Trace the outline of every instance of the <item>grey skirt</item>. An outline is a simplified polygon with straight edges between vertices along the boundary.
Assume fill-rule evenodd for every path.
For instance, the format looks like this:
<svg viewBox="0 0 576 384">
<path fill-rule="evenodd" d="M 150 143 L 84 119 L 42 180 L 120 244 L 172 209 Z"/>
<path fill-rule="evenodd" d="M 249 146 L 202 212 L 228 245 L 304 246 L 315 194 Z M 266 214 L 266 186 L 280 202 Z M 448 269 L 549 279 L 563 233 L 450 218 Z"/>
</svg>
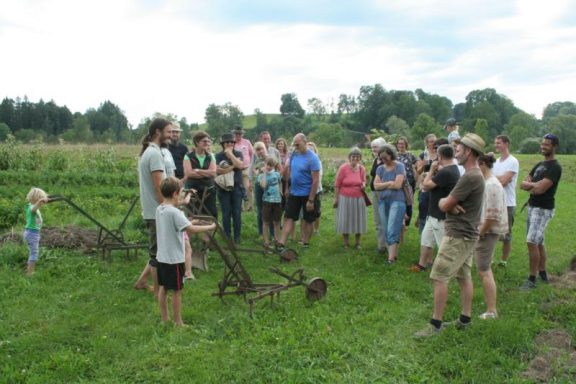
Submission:
<svg viewBox="0 0 576 384">
<path fill-rule="evenodd" d="M 367 214 L 365 202 L 363 197 L 346 197 L 339 194 L 338 201 L 338 206 L 336 210 L 336 232 L 339 234 L 355 234 L 366 233 L 367 229 Z"/>
</svg>

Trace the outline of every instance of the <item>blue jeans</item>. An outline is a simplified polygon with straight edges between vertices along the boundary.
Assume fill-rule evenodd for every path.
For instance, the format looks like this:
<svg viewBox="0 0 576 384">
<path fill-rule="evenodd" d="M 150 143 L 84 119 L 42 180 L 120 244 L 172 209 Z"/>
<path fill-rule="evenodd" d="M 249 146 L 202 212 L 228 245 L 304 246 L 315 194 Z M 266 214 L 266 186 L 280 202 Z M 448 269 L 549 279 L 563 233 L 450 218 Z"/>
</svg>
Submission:
<svg viewBox="0 0 576 384">
<path fill-rule="evenodd" d="M 233 223 L 234 229 L 234 234 L 233 239 L 236 243 L 240 241 L 241 225 L 242 187 L 236 185 L 232 191 L 225 191 L 218 187 L 218 196 L 222 212 L 222 224 L 225 234 L 232 239 L 231 234 L 231 228 Z"/>
<path fill-rule="evenodd" d="M 258 183 L 255 181 L 253 182 L 254 188 L 254 199 L 256 207 L 258 232 L 260 236 L 263 232 L 262 205 L 263 207 L 263 195 L 264 191 Z M 270 237 L 273 238 L 274 236 L 274 231 L 273 224 L 274 223 L 270 222 L 269 229 Z"/>
<path fill-rule="evenodd" d="M 381 222 L 380 229 L 384 234 L 386 241 L 388 245 L 398 244 L 400 241 L 401 230 L 404 223 L 404 217 L 406 210 L 406 205 L 405 201 L 397 201 L 379 200 L 379 213 Z"/>
</svg>

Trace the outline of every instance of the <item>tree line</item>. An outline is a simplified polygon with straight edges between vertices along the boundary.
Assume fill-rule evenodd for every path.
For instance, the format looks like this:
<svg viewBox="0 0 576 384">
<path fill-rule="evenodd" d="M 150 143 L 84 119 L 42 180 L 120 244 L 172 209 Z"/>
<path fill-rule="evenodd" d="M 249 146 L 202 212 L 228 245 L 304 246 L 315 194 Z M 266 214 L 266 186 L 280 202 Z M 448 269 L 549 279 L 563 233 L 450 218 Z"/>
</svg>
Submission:
<svg viewBox="0 0 576 384">
<path fill-rule="evenodd" d="M 570 101 L 554 102 L 545 107 L 541 120 L 517 108 L 510 99 L 491 88 L 470 91 L 464 102 L 454 105 L 450 99 L 418 89 L 414 91 L 402 90 L 387 90 L 380 84 L 360 87 L 358 95 L 341 94 L 336 100 L 322 101 L 317 98 L 308 99 L 305 109 L 295 93 L 286 93 L 280 96 L 279 114 L 265 114 L 256 108 L 247 128 L 249 137 L 254 138 L 262 131 L 269 131 L 273 137 L 292 137 L 295 133 L 304 132 L 321 145 L 334 146 L 350 146 L 363 141 L 367 134 L 374 133 L 390 135 L 401 135 L 420 146 L 425 135 L 432 133 L 442 135 L 444 121 L 450 117 L 456 118 L 460 125 L 461 133 L 474 132 L 482 136 L 489 144 L 497 134 L 507 134 L 511 139 L 513 151 L 530 153 L 538 150 L 538 138 L 545 132 L 553 132 L 561 138 L 561 153 L 572 153 L 576 151 L 576 104 Z M 5 140 L 10 135 L 23 142 L 37 141 L 52 142 L 113 142 L 136 143 L 143 137 L 150 121 L 160 113 L 142 119 L 137 127 L 130 126 L 122 110 L 110 101 L 105 101 L 97 108 L 88 109 L 85 113 L 72 112 L 65 106 L 58 106 L 54 101 L 33 103 L 25 97 L 15 99 L 5 98 L 0 105 L 0 140 Z M 211 104 L 205 110 L 205 129 L 214 137 L 218 137 L 236 124 L 242 125 L 248 120 L 239 107 L 231 103 L 221 105 Z M 166 117 L 179 122 L 184 132 L 184 138 L 190 138 L 193 132 L 199 128 L 199 124 L 190 124 L 184 119 L 168 113 Z"/>
</svg>

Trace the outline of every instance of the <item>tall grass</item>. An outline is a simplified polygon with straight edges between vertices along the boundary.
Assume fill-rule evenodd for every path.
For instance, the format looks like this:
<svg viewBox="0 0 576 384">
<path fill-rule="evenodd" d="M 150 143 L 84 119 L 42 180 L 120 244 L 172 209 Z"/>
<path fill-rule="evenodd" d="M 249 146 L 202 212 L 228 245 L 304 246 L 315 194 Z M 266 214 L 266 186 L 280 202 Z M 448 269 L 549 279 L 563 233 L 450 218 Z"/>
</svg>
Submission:
<svg viewBox="0 0 576 384">
<path fill-rule="evenodd" d="M 418 234 L 414 226 L 408 230 L 397 265 L 385 266 L 383 257 L 376 254 L 373 229 L 363 237 L 363 251 L 344 250 L 334 230 L 334 214 L 328 203 L 324 205 L 320 235 L 313 237 L 310 250 L 291 244 L 301 254 L 297 263 L 282 265 L 276 255 L 244 254 L 242 261 L 256 283 L 283 281 L 268 271 L 273 266 L 289 272 L 302 267 L 308 277 L 320 276 L 329 282 L 328 295 L 318 303 L 308 304 L 301 286 L 284 292 L 274 306 L 264 299 L 256 305 L 252 321 L 248 315 L 248 307 L 241 297 L 230 296 L 221 300 L 211 295 L 222 277 L 223 264 L 217 252 L 209 254 L 210 272 L 197 272 L 198 280 L 185 287 L 183 309 L 186 330 L 160 325 L 159 309 L 150 295 L 131 288 L 146 259 L 125 259 L 121 253 L 114 254 L 111 263 L 73 251 L 43 249 L 36 275 L 27 279 L 21 270 L 28 254 L 25 245 L 5 243 L 0 249 L 0 383 L 59 383 L 63 382 L 130 383 L 175 382 L 286 383 L 444 383 L 526 382 L 522 375 L 535 351 L 534 336 L 544 329 L 561 328 L 576 336 L 576 299 L 574 291 L 544 286 L 526 294 L 517 290 L 528 272 L 525 242 L 525 212 L 517 213 L 511 258 L 507 268 L 494 270 L 498 286 L 500 319 L 490 322 L 475 321 L 465 333 L 450 329 L 431 340 L 417 341 L 411 335 L 429 320 L 432 309 L 432 290 L 427 274 L 407 272 L 419 253 Z M 86 179 L 85 185 L 59 178 L 45 186 L 48 191 L 57 189 L 75 196 L 102 220 L 119 221 L 125 209 L 125 198 L 114 198 L 138 192 L 135 173 L 111 168 L 111 172 L 99 171 L 100 179 Z M 574 213 L 574 157 L 561 156 L 564 174 L 557 196 L 557 212 L 547 232 L 550 273 L 559 274 L 567 268 L 576 240 L 570 235 Z M 77 221 L 75 212 L 53 204 L 45 207 L 44 217 L 47 225 L 59 225 Z M 0 188 L 21 200 L 33 180 L 43 181 L 41 170 L 22 183 L 1 181 Z M 255 246 L 257 237 L 254 213 L 243 213 L 243 246 Z M 62 152 L 77 178 L 92 173 L 78 164 L 85 155 L 76 150 Z M 446 320 L 459 316 L 459 301 L 457 284 L 451 284 Z M 483 294 L 475 274 L 474 316 L 484 311 Z M 112 148 L 118 162 L 133 158 L 138 149 L 130 146 L 126 152 Z M 134 240 L 145 241 L 136 216 L 131 218 Z M 540 157 L 520 156 L 523 175 Z M 555 382 L 569 382 L 575 373 L 555 371 Z M 328 158 L 344 158 L 347 150 L 321 151 Z M 125 183 L 113 178 L 119 172 L 125 176 Z M 526 200 L 525 192 L 518 192 L 519 204 Z M 43 155 L 52 151 L 42 148 Z"/>
</svg>

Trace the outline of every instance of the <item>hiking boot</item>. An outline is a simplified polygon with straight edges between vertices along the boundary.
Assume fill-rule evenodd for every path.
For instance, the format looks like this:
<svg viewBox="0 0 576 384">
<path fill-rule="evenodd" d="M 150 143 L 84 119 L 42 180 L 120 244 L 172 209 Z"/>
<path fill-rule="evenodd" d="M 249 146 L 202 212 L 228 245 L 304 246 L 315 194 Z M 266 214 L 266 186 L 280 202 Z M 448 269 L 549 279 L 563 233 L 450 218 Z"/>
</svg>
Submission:
<svg viewBox="0 0 576 384">
<path fill-rule="evenodd" d="M 415 332 L 413 336 L 416 338 L 425 338 L 437 335 L 443 330 L 443 325 L 439 328 L 437 328 L 433 325 L 429 323 L 424 327 L 424 328 L 419 331 Z"/>
<path fill-rule="evenodd" d="M 486 320 L 492 319 L 496 319 L 498 316 L 496 312 L 492 312 L 486 311 L 488 312 L 482 313 L 483 314 L 479 315 L 479 319 Z"/>
<path fill-rule="evenodd" d="M 501 260 L 496 264 L 500 267 L 505 268 L 507 267 L 507 261 Z"/>
<path fill-rule="evenodd" d="M 526 280 L 522 286 L 521 285 L 520 290 L 525 291 L 529 291 L 536 288 L 536 284 L 533 282 L 529 280 Z"/>
<path fill-rule="evenodd" d="M 444 326 L 447 327 L 454 327 L 458 330 L 464 330 L 470 327 L 472 323 L 471 321 L 467 323 L 463 323 L 459 317 L 457 320 L 449 322 L 444 323 Z"/>
</svg>

